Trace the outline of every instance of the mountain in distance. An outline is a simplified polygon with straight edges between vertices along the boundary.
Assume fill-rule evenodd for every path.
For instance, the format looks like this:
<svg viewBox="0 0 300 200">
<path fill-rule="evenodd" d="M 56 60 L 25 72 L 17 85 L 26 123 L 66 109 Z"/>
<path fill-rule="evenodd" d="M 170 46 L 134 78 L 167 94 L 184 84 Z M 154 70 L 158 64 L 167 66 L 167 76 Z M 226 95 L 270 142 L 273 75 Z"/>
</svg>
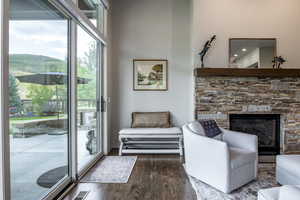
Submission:
<svg viewBox="0 0 300 200">
<path fill-rule="evenodd" d="M 67 68 L 66 65 L 68 64 L 64 61 L 59 59 L 46 56 L 29 54 L 11 54 L 10 56 L 9 54 L 9 59 L 10 71 L 14 74 L 35 73 L 57 72 L 66 72 Z"/>
</svg>

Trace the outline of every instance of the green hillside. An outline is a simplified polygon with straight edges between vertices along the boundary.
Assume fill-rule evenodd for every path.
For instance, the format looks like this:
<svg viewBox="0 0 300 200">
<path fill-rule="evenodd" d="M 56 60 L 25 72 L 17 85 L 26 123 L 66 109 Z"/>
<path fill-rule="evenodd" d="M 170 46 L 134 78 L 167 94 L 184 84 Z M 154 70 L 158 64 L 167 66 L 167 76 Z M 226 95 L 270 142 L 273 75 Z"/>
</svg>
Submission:
<svg viewBox="0 0 300 200">
<path fill-rule="evenodd" d="M 13 73 L 27 72 L 28 73 L 36 73 L 55 72 L 66 72 L 66 62 L 62 60 L 50 57 L 40 55 L 24 54 L 12 54 L 9 56 L 10 66 L 10 71 Z"/>
</svg>

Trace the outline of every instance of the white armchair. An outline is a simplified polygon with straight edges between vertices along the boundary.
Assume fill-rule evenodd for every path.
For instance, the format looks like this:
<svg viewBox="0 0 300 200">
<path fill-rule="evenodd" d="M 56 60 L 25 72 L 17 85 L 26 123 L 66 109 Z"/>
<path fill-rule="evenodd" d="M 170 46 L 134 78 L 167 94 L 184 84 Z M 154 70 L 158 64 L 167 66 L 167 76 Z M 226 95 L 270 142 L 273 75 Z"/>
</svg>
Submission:
<svg viewBox="0 0 300 200">
<path fill-rule="evenodd" d="M 205 134 L 197 134 L 192 131 L 187 124 L 183 126 L 184 146 L 185 164 L 187 173 L 192 176 L 225 193 L 229 193 L 234 190 L 256 178 L 257 170 L 258 153 L 257 136 L 248 134 L 221 129 L 223 133 L 223 139 L 219 140 L 203 136 Z"/>
</svg>

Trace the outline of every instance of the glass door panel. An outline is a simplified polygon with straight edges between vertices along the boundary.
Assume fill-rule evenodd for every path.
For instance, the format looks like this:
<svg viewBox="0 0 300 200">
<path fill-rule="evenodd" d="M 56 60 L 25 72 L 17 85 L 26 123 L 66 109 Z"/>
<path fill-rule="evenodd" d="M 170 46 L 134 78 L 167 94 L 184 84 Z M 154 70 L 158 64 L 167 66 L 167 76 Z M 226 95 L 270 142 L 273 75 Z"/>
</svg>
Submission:
<svg viewBox="0 0 300 200">
<path fill-rule="evenodd" d="M 15 0 L 11 0 L 11 14 L 9 30 L 9 95 L 10 147 L 11 161 L 10 165 L 11 175 L 11 192 L 12 200 L 37 200 L 42 198 L 54 188 L 61 181 L 69 176 L 68 148 L 69 126 L 68 104 L 69 100 L 68 89 L 69 70 L 68 63 L 69 20 L 47 1 Z"/>
<path fill-rule="evenodd" d="M 98 52 L 97 41 L 92 36 L 79 26 L 78 25 L 77 34 L 77 91 L 77 138 L 78 166 L 78 170 L 81 171 L 84 167 L 88 165 L 93 158 L 98 154 L 100 150 L 99 141 L 100 130 L 99 121 L 99 91 L 100 91 L 98 82 L 99 80 L 98 76 L 99 72 Z"/>
</svg>

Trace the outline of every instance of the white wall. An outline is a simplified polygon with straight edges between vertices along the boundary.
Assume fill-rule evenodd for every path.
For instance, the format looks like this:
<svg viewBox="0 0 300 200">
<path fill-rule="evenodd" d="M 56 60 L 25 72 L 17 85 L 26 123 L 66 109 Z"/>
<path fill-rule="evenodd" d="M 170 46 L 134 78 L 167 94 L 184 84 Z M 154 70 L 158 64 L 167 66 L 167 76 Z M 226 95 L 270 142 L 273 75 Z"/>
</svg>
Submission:
<svg viewBox="0 0 300 200">
<path fill-rule="evenodd" d="M 277 38 L 277 54 L 285 57 L 289 61 L 282 66 L 285 68 L 300 67 L 299 53 L 300 51 L 300 0 L 193 0 L 193 35 L 192 39 L 193 43 L 193 57 L 201 49 L 206 40 L 208 40 L 213 34 L 217 35 L 216 45 L 210 51 L 206 59 L 206 66 L 211 67 L 228 67 L 228 38 L 261 38 L 265 37 L 270 38 Z"/>
<path fill-rule="evenodd" d="M 112 10 L 113 10 L 112 22 L 113 60 L 113 73 L 112 112 L 112 142 L 114 147 L 118 145 L 117 135 L 120 128 L 129 127 L 131 122 L 131 113 L 135 111 L 171 111 L 173 119 L 174 125 L 181 125 L 193 118 L 192 93 L 193 90 L 192 85 L 192 73 L 190 39 L 190 4 L 188 0 L 113 0 Z M 168 59 L 169 63 L 169 90 L 166 92 L 149 92 L 133 91 L 133 59 Z"/>
</svg>

